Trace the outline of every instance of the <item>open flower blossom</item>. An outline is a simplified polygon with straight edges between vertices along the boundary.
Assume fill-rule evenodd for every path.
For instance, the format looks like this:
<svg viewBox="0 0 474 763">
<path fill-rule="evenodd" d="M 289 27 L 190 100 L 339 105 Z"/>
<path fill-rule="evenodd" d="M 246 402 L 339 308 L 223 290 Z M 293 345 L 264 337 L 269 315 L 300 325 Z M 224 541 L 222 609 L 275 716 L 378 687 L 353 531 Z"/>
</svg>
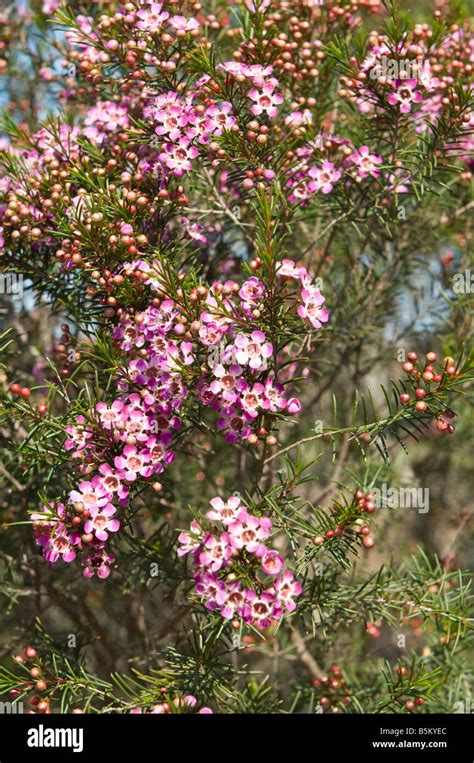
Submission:
<svg viewBox="0 0 474 763">
<path fill-rule="evenodd" d="M 319 167 L 314 166 L 309 169 L 308 174 L 311 179 L 308 185 L 309 191 L 317 191 L 321 190 L 323 194 L 329 194 L 333 189 L 335 184 L 341 177 L 341 172 L 335 168 L 334 164 L 330 162 L 323 162 L 323 164 Z"/>
<path fill-rule="evenodd" d="M 225 501 L 222 498 L 218 497 L 213 498 L 210 502 L 213 510 L 208 511 L 206 516 L 211 520 L 215 521 L 219 521 L 226 525 L 232 524 L 237 518 L 238 513 L 241 508 L 240 498 L 234 494 Z"/>
<path fill-rule="evenodd" d="M 75 547 L 80 541 L 80 534 L 71 532 L 63 525 L 58 523 L 50 534 L 43 534 L 38 536 L 36 542 L 42 549 L 44 558 L 51 564 L 56 562 L 61 558 L 68 563 L 72 562 L 76 557 L 76 552 Z"/>
<path fill-rule="evenodd" d="M 197 30 L 199 27 L 199 23 L 196 19 L 192 18 L 187 18 L 181 15 L 171 16 L 169 23 L 176 30 L 180 32 L 189 32 Z"/>
<path fill-rule="evenodd" d="M 252 88 L 248 93 L 249 98 L 254 102 L 250 109 L 253 114 L 258 116 L 265 112 L 270 117 L 275 117 L 278 113 L 278 106 L 282 104 L 284 99 L 281 94 L 275 92 L 275 85 L 271 82 L 267 82 L 262 87 L 260 91 L 256 88 Z"/>
<path fill-rule="evenodd" d="M 394 85 L 394 91 L 390 92 L 387 98 L 389 104 L 394 105 L 398 105 L 401 113 L 406 114 L 410 113 L 413 104 L 417 104 L 423 101 L 422 93 L 417 88 L 417 80 L 413 79 L 407 79 L 405 80 L 395 80 Z"/>
<path fill-rule="evenodd" d="M 322 324 L 327 322 L 329 318 L 329 314 L 326 308 L 321 307 L 325 301 L 318 288 L 308 287 L 302 289 L 301 294 L 302 304 L 298 306 L 297 311 L 299 316 L 310 321 L 314 328 L 320 328 Z"/>
<path fill-rule="evenodd" d="M 163 11 L 163 5 L 160 3 L 151 2 L 149 5 L 144 7 L 137 11 L 137 16 L 138 20 L 137 25 L 138 29 L 152 33 L 156 33 L 160 31 L 164 22 L 169 18 L 169 14 L 167 11 Z"/>
<path fill-rule="evenodd" d="M 257 517 L 249 512 L 237 494 L 225 500 L 217 496 L 210 501 L 212 509 L 207 512 L 207 518 L 213 522 L 212 529 L 207 530 L 194 520 L 190 533 L 182 532 L 179 536 L 179 557 L 191 552 L 194 561 L 196 592 L 209 610 L 219 612 L 225 618 L 241 617 L 243 621 L 265 629 L 273 622 L 282 618 L 283 611 L 290 612 L 295 608 L 295 600 L 301 593 L 302 587 L 289 570 L 284 569 L 285 561 L 282 555 L 268 547 L 267 543 L 272 529 L 272 523 L 269 517 Z M 242 554 L 251 555 L 259 562 L 261 574 L 271 579 L 266 584 L 259 577 L 255 577 L 255 588 L 244 587 L 239 581 L 232 581 L 229 573 Z M 218 528 L 220 522 L 225 528 L 222 533 Z"/>
<path fill-rule="evenodd" d="M 355 153 L 348 158 L 356 165 L 360 177 L 364 178 L 370 175 L 375 178 L 380 177 L 380 172 L 379 165 L 382 164 L 383 160 L 381 156 L 371 153 L 368 146 L 361 146 Z"/>
<path fill-rule="evenodd" d="M 50 564 L 61 558 L 71 562 L 78 551 L 83 553 L 84 575 L 106 579 L 116 558 L 105 547 L 110 535 L 119 531 L 121 522 L 116 512 L 127 508 L 136 488 L 141 482 L 150 480 L 174 462 L 173 438 L 181 427 L 181 411 L 189 395 L 186 383 L 187 367 L 192 371 L 199 362 L 199 377 L 193 393 L 201 403 L 216 413 L 215 429 L 223 434 L 228 442 L 244 442 L 254 435 L 259 416 L 265 413 L 283 413 L 295 417 L 303 407 L 298 398 L 288 396 L 284 385 L 270 373 L 275 349 L 264 332 L 254 328 L 248 332 L 234 326 L 234 315 L 238 318 L 265 299 L 265 286 L 258 278 L 251 276 L 240 285 L 227 281 L 228 296 L 223 303 L 214 297 L 222 287 L 211 286 L 201 307 L 201 322 L 191 342 L 182 335 L 177 306 L 170 300 L 163 300 L 159 307 L 152 305 L 132 320 L 125 315 L 116 328 L 113 336 L 126 357 L 138 350 L 146 353 L 124 363 L 117 386 L 118 394 L 112 401 L 98 401 L 89 416 L 79 415 L 75 424 L 67 425 L 65 447 L 81 466 L 85 459 L 97 463 L 96 469 L 69 492 L 68 506 L 62 505 L 62 514 L 55 519 L 58 551 L 53 551 L 51 539 L 37 540 Z M 208 518 L 222 522 L 226 529 L 219 537 L 210 534 L 202 543 L 197 543 L 192 535 L 180 535 L 181 549 L 199 551 L 202 564 L 214 574 L 227 565 L 231 555 L 244 549 L 257 556 L 263 554 L 271 523 L 248 514 L 234 496 L 225 503 L 219 497 L 213 500 Z M 277 277 L 295 285 L 298 302 L 295 314 L 319 329 L 329 318 L 324 298 L 305 268 L 285 258 L 276 269 Z M 75 512 L 84 518 L 83 532 L 92 537 L 91 546 L 83 548 L 69 529 L 68 512 Z M 159 264 L 131 263 L 145 273 L 159 272 Z M 275 570 L 279 559 L 272 554 L 267 557 L 266 571 Z M 199 360 L 200 352 L 206 355 L 208 372 Z M 107 451 L 111 446 L 118 454 L 111 458 Z M 192 525 L 193 532 L 203 532 L 198 525 Z M 49 533 L 53 525 L 43 518 Z M 130 227 L 124 227 L 124 235 L 130 235 Z M 225 305 L 226 315 L 221 315 L 221 304 Z"/>
<path fill-rule="evenodd" d="M 273 354 L 273 348 L 270 342 L 265 341 L 265 334 L 260 331 L 253 331 L 250 336 L 242 334 L 237 335 L 231 348 L 238 364 L 244 366 L 248 365 L 253 369 L 260 369 L 264 365 L 266 360 Z"/>
<path fill-rule="evenodd" d="M 91 512 L 91 518 L 85 522 L 84 529 L 86 533 L 94 533 L 96 537 L 99 541 L 106 541 L 108 538 L 108 532 L 116 532 L 120 529 L 120 524 L 119 520 L 110 518 L 116 513 L 116 509 L 112 505 L 108 504 L 103 509 Z"/>
</svg>

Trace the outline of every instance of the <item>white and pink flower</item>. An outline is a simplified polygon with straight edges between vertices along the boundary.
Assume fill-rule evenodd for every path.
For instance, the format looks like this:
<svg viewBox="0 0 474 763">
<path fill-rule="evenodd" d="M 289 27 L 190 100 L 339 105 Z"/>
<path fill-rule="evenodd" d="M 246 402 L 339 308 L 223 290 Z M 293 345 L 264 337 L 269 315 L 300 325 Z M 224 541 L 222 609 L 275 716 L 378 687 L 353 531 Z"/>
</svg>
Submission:
<svg viewBox="0 0 474 763">
<path fill-rule="evenodd" d="M 313 166 L 308 170 L 308 176 L 312 179 L 308 184 L 309 191 L 312 192 L 321 190 L 323 194 L 328 194 L 333 190 L 334 186 L 341 177 L 342 173 L 336 169 L 333 163 L 325 161 L 321 167 Z"/>
<path fill-rule="evenodd" d="M 278 106 L 282 104 L 284 99 L 281 94 L 275 92 L 273 83 L 268 82 L 262 85 L 261 91 L 253 87 L 248 93 L 248 97 L 254 102 L 250 109 L 253 114 L 257 116 L 266 113 L 270 118 L 275 117 L 278 113 Z"/>
<path fill-rule="evenodd" d="M 92 515 L 90 519 L 85 522 L 84 527 L 85 534 L 93 533 L 99 541 L 106 541 L 108 538 L 108 532 L 117 532 L 121 526 L 119 520 L 112 518 L 116 512 L 116 510 L 110 503 L 102 509 L 98 511 L 91 512 Z"/>
<path fill-rule="evenodd" d="M 365 178 L 369 176 L 376 178 L 380 176 L 380 171 L 379 166 L 382 164 L 383 160 L 381 156 L 371 153 L 368 146 L 361 146 L 354 154 L 349 157 L 350 161 L 356 165 L 360 177 Z"/>
<path fill-rule="evenodd" d="M 412 106 L 422 102 L 423 98 L 421 92 L 417 88 L 417 81 L 414 79 L 407 79 L 405 80 L 394 80 L 394 86 L 395 90 L 388 95 L 387 99 L 389 104 L 394 105 L 398 105 L 401 113 L 406 114 L 410 113 Z"/>
</svg>

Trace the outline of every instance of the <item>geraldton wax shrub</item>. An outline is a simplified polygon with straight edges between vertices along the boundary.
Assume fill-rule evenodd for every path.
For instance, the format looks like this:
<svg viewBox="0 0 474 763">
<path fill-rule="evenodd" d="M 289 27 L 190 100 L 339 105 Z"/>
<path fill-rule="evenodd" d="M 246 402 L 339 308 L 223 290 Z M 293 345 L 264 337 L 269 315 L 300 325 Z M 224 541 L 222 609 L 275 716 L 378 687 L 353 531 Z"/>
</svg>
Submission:
<svg viewBox="0 0 474 763">
<path fill-rule="evenodd" d="M 471 91 L 474 37 L 464 2 L 383 3 L 378 0 L 112 1 L 11 2 L 0 14 L 0 312 L 2 323 L 0 381 L 1 498 L 0 593 L 6 612 L 2 632 L 0 672 L 0 701 L 23 703 L 27 712 L 217 713 L 456 712 L 469 671 L 472 647 L 469 613 L 470 386 L 474 369 L 469 348 L 472 309 L 470 272 L 474 111 Z"/>
</svg>

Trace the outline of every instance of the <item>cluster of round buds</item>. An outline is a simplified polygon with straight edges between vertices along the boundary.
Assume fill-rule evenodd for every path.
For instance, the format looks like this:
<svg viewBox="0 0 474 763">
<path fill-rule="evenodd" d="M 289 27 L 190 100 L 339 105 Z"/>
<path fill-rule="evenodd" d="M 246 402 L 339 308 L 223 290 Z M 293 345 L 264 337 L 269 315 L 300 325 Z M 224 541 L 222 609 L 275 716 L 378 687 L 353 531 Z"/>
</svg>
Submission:
<svg viewBox="0 0 474 763">
<path fill-rule="evenodd" d="M 415 698 L 410 698 L 405 701 L 404 705 L 407 710 L 411 712 L 417 707 L 421 707 L 425 704 L 425 700 L 420 697 L 413 697 Z M 399 682 L 402 682 L 408 675 L 408 669 L 405 665 L 400 665 L 395 668 L 395 672 L 399 678 Z"/>
<path fill-rule="evenodd" d="M 42 713 L 47 714 L 51 713 L 50 704 L 48 698 L 44 696 L 44 692 L 47 690 L 48 684 L 46 680 L 46 670 L 39 657 L 37 650 L 30 646 L 26 646 L 23 651 L 23 654 L 16 654 L 13 658 L 17 664 L 24 666 L 25 670 L 25 677 L 19 683 L 18 687 L 10 690 L 9 695 L 14 701 L 18 696 L 26 694 L 24 692 L 35 692 L 29 697 L 29 702 L 33 709 L 26 711 L 30 714 Z"/>
<path fill-rule="evenodd" d="M 248 443 L 253 446 L 258 446 L 261 440 L 265 440 L 266 444 L 273 448 L 277 443 L 277 439 L 274 434 L 269 434 L 267 430 L 264 426 L 260 426 L 257 431 L 251 434 L 248 438 Z"/>
<path fill-rule="evenodd" d="M 414 402 L 415 411 L 422 413 L 428 410 L 429 406 L 425 398 L 433 392 L 442 388 L 448 380 L 455 378 L 459 375 L 454 359 L 450 356 L 445 357 L 441 364 L 441 369 L 437 370 L 433 364 L 438 360 L 437 354 L 429 351 L 425 356 L 425 360 L 421 361 L 416 352 L 408 352 L 406 361 L 402 363 L 402 369 L 410 376 L 414 390 L 413 397 L 407 392 L 400 394 L 399 398 L 402 405 L 408 405 Z M 456 414 L 449 409 L 437 416 L 437 430 L 450 434 L 454 432 L 454 426 L 449 422 Z"/>
<path fill-rule="evenodd" d="M 10 392 L 16 396 L 20 396 L 26 400 L 30 397 L 31 393 L 31 389 L 26 386 L 22 386 L 17 383 L 13 383 L 10 387 Z"/>
<path fill-rule="evenodd" d="M 370 534 L 371 530 L 369 525 L 364 525 L 360 528 L 359 532 L 362 537 L 362 542 L 365 548 L 369 549 L 373 547 L 375 543 L 374 537 Z"/>
<path fill-rule="evenodd" d="M 374 638 L 378 638 L 381 632 L 380 629 L 382 625 L 382 620 L 377 620 L 373 622 L 371 621 L 367 621 L 366 626 L 366 630 L 367 634 Z"/>
<path fill-rule="evenodd" d="M 370 492 L 366 492 L 362 489 L 358 489 L 355 493 L 354 497 L 355 497 L 358 510 L 363 511 L 367 513 L 374 513 L 377 507 L 374 502 L 374 495 Z"/>
<path fill-rule="evenodd" d="M 439 431 L 444 432 L 450 434 L 454 433 L 455 429 L 454 425 L 449 421 L 454 418 L 456 415 L 454 411 L 450 409 L 446 409 L 442 414 L 438 415 L 436 422 L 436 426 Z"/>
<path fill-rule="evenodd" d="M 319 705 L 323 708 L 323 712 L 329 710 L 333 713 L 339 713 L 341 710 L 341 704 L 346 707 L 350 702 L 350 696 L 347 688 L 345 679 L 343 678 L 341 669 L 338 665 L 334 664 L 329 667 L 329 675 L 325 675 L 320 678 L 316 678 L 312 680 L 312 685 L 317 689 L 318 701 Z"/>
<path fill-rule="evenodd" d="M 330 529 L 326 530 L 323 534 L 319 534 L 312 537 L 312 541 L 315 546 L 319 546 L 334 539 L 343 537 L 353 524 L 355 519 L 357 525 L 356 530 L 360 537 L 365 548 L 369 549 L 373 547 L 375 543 L 374 538 L 370 535 L 370 526 L 364 523 L 360 526 L 359 512 L 364 511 L 368 513 L 373 513 L 377 508 L 373 500 L 374 497 L 372 493 L 358 489 L 355 493 L 353 502 L 349 512 L 337 502 L 333 505 L 333 510 L 339 514 L 339 520 L 336 526 Z"/>
<path fill-rule="evenodd" d="M 61 248 L 57 249 L 55 255 L 58 262 L 62 264 L 63 270 L 69 270 L 74 267 L 80 265 L 83 261 L 83 257 L 80 253 L 80 247 L 81 243 L 79 239 L 74 239 L 72 242 L 68 240 L 62 242 Z"/>
<path fill-rule="evenodd" d="M 425 703 L 424 699 L 420 697 L 417 697 L 412 700 L 413 699 L 408 699 L 405 703 L 405 708 L 409 711 L 411 712 Z"/>
<path fill-rule="evenodd" d="M 323 535 L 317 535 L 313 536 L 312 541 L 315 546 L 319 546 L 328 541 L 330 541 L 336 538 L 341 538 L 345 533 L 345 529 L 342 525 L 338 525 L 333 529 L 329 529 L 325 531 Z"/>
</svg>

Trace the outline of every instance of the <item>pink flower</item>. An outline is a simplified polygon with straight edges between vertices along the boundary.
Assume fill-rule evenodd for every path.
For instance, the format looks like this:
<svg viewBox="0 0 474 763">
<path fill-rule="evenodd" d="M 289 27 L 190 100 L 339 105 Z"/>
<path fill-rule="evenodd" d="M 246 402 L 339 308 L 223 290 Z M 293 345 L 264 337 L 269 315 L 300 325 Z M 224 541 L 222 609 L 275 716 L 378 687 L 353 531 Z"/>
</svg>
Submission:
<svg viewBox="0 0 474 763">
<path fill-rule="evenodd" d="M 107 134 L 115 131 L 119 129 L 127 128 L 129 124 L 127 108 L 111 101 L 99 101 L 94 106 L 89 109 L 85 118 L 83 132 L 90 141 L 96 144 L 107 138 Z"/>
<path fill-rule="evenodd" d="M 58 8 L 60 4 L 60 0 L 43 0 L 42 9 L 42 13 L 46 15 L 53 15 Z"/>
<path fill-rule="evenodd" d="M 191 169 L 192 165 L 191 161 L 197 157 L 199 152 L 195 146 L 190 145 L 190 139 L 183 139 L 177 144 L 167 143 L 164 151 L 159 156 L 160 161 L 169 169 L 173 171 L 173 174 L 177 177 L 181 177 L 187 171 Z"/>
<path fill-rule="evenodd" d="M 246 420 L 234 407 L 230 407 L 223 410 L 220 416 L 217 420 L 216 425 L 218 429 L 225 430 L 225 437 L 228 442 L 237 442 L 240 440 L 244 440 L 249 437 L 252 431 Z"/>
<path fill-rule="evenodd" d="M 250 11 L 254 12 L 259 11 L 257 12 L 263 13 L 266 9 L 270 7 L 271 3 L 271 0 L 245 0 L 245 2 Z"/>
<path fill-rule="evenodd" d="M 287 412 L 293 415 L 294 415 L 298 414 L 301 410 L 301 402 L 296 398 L 291 398 L 287 401 L 287 405 L 286 408 Z"/>
<path fill-rule="evenodd" d="M 203 541 L 202 528 L 196 520 L 193 520 L 190 525 L 191 533 L 183 532 L 178 536 L 178 540 L 182 547 L 178 549 L 178 556 L 182 556 L 188 553 L 197 551 L 200 547 Z"/>
<path fill-rule="evenodd" d="M 228 536 L 232 547 L 239 550 L 244 548 L 250 553 L 258 553 L 265 550 L 261 542 L 269 536 L 272 524 L 271 520 L 265 517 L 261 518 L 248 514 L 247 509 L 243 509 L 239 512 L 237 520 L 229 525 L 228 530 Z"/>
<path fill-rule="evenodd" d="M 138 452 L 136 446 L 125 446 L 121 456 L 115 457 L 114 463 L 120 477 L 130 482 L 136 480 L 138 475 L 145 477 L 149 477 L 153 472 L 153 468 L 149 464 L 150 456 L 144 451 Z"/>
<path fill-rule="evenodd" d="M 154 132 L 159 136 L 166 135 L 173 141 L 179 140 L 182 137 L 184 128 L 193 124 L 197 119 L 197 115 L 194 111 L 190 101 L 185 101 L 174 91 L 169 91 L 168 93 L 158 96 L 155 100 L 148 103 L 144 110 L 144 115 L 149 118 L 159 123 Z"/>
<path fill-rule="evenodd" d="M 256 330 L 249 337 L 244 334 L 238 334 L 234 341 L 235 353 L 234 351 L 235 358 L 238 364 L 243 366 L 247 365 L 256 370 L 265 368 L 267 359 L 273 355 L 273 347 L 271 343 L 265 341 L 265 335 L 263 332 Z"/>
<path fill-rule="evenodd" d="M 254 590 L 246 590 L 246 604 L 244 614 L 244 620 L 253 624 L 260 628 L 266 628 L 270 626 L 273 619 L 279 619 L 281 612 L 276 599 L 274 595 L 268 592 L 264 592 L 259 595 Z"/>
<path fill-rule="evenodd" d="M 199 563 L 205 567 L 209 567 L 212 572 L 216 572 L 224 565 L 225 565 L 232 554 L 232 549 L 229 543 L 229 537 L 227 533 L 222 533 L 219 539 L 210 534 L 206 539 L 204 543 L 204 549 L 199 555 Z"/>
<path fill-rule="evenodd" d="M 93 483 L 96 479 L 100 484 L 107 493 L 116 493 L 120 499 L 126 499 L 129 493 L 128 487 L 124 485 L 119 477 L 109 464 L 104 463 L 99 466 L 99 471 L 102 476 L 94 478 Z"/>
<path fill-rule="evenodd" d="M 292 612 L 296 609 L 296 605 L 293 599 L 300 595 L 302 591 L 302 587 L 300 583 L 294 579 L 293 574 L 289 571 L 285 571 L 280 578 L 277 578 L 274 583 L 274 587 L 278 597 L 283 601 L 288 612 Z"/>
<path fill-rule="evenodd" d="M 308 189 L 312 192 L 320 190 L 325 194 L 331 193 L 335 183 L 341 178 L 341 172 L 335 169 L 333 163 L 329 162 L 324 162 L 320 168 L 313 166 L 308 170 L 308 174 L 312 179 L 308 185 Z"/>
<path fill-rule="evenodd" d="M 93 435 L 91 429 L 82 425 L 85 424 L 86 420 L 84 416 L 78 416 L 76 421 L 79 426 L 71 425 L 67 425 L 65 429 L 66 433 L 70 436 L 65 441 L 64 446 L 67 451 L 74 449 L 73 457 L 76 457 L 91 444 L 90 441 Z"/>
<path fill-rule="evenodd" d="M 378 167 L 383 161 L 381 156 L 370 153 L 370 149 L 366 146 L 361 146 L 356 152 L 356 153 L 349 157 L 349 160 L 353 162 L 357 166 L 360 177 L 364 178 L 370 175 L 375 178 L 380 176 L 380 172 Z"/>
<path fill-rule="evenodd" d="M 209 520 L 227 525 L 226 531 L 218 536 L 216 527 L 204 538 L 201 527 L 195 521 L 191 527 L 194 537 L 187 533 L 181 533 L 179 539 L 182 547 L 178 552 L 178 556 L 191 551 L 194 558 L 196 593 L 203 598 L 207 610 L 218 611 L 227 620 L 239 615 L 246 622 L 265 629 L 274 620 L 280 619 L 283 615 L 282 600 L 288 612 L 295 608 L 293 599 L 301 592 L 301 587 L 289 572 L 280 576 L 284 563 L 283 557 L 276 551 L 267 548 L 265 541 L 270 535 L 272 524 L 270 518 L 251 515 L 241 504 L 239 496 L 233 495 L 225 503 L 219 496 L 211 500 L 212 509 L 207 514 Z M 260 558 L 262 571 L 274 578 L 274 586 L 264 591 L 248 589 L 242 590 L 240 581 L 231 579 L 228 574 L 233 568 L 233 560 L 238 558 L 240 573 L 241 552 Z M 259 590 L 261 584 L 256 581 Z"/>
<path fill-rule="evenodd" d="M 243 611 L 245 604 L 245 593 L 241 590 L 239 581 L 228 584 L 225 602 L 221 610 L 221 615 L 227 619 L 231 619 L 236 612 L 240 615 Z"/>
<path fill-rule="evenodd" d="M 151 2 L 148 9 L 140 9 L 136 14 L 139 20 L 136 25 L 138 29 L 152 33 L 160 31 L 163 23 L 169 17 L 169 13 L 165 11 L 162 13 L 162 4 Z"/>
<path fill-rule="evenodd" d="M 209 502 L 213 508 L 212 510 L 208 511 L 206 516 L 213 521 L 221 521 L 224 525 L 228 525 L 235 521 L 240 508 L 241 508 L 240 498 L 237 496 L 232 496 L 225 502 L 219 497 L 214 498 Z"/>
<path fill-rule="evenodd" d="M 272 550 L 264 553 L 262 560 L 262 570 L 266 573 L 270 575 L 278 575 L 281 571 L 283 569 L 284 561 L 283 557 L 276 551 Z"/>
<path fill-rule="evenodd" d="M 239 294 L 244 303 L 254 303 L 261 299 L 265 290 L 263 282 L 253 276 L 243 282 Z"/>
<path fill-rule="evenodd" d="M 222 606 L 225 602 L 227 598 L 227 591 L 225 583 L 219 580 L 215 574 L 207 573 L 203 575 L 196 575 L 196 592 L 206 600 L 205 603 L 206 608 L 214 611 L 218 606 Z"/>
<path fill-rule="evenodd" d="M 84 526 L 85 534 L 94 533 L 97 539 L 101 541 L 106 541 L 108 538 L 108 532 L 116 532 L 120 529 L 120 524 L 119 520 L 110 518 L 116 513 L 115 509 L 110 503 L 101 510 L 94 513 L 91 519 L 87 520 Z"/>
<path fill-rule="evenodd" d="M 283 259 L 277 267 L 277 276 L 283 277 L 297 279 L 301 280 L 302 278 L 307 276 L 307 272 L 305 268 L 296 266 L 292 260 L 288 259 Z"/>
<path fill-rule="evenodd" d="M 416 88 L 417 82 L 413 79 L 408 79 L 406 80 L 395 80 L 394 84 L 396 91 L 389 94 L 387 99 L 389 104 L 394 105 L 399 104 L 400 112 L 406 114 L 410 112 L 412 103 L 419 103 L 423 100 L 422 95 Z"/>
<path fill-rule="evenodd" d="M 45 535 L 41 536 L 36 540 L 37 544 L 43 548 L 43 557 L 50 563 L 55 563 L 61 557 L 67 563 L 71 562 L 75 559 L 76 555 L 74 548 L 80 541 L 80 533 L 70 533 L 63 524 L 58 524 L 51 535 Z"/>
<path fill-rule="evenodd" d="M 84 555 L 83 560 L 84 567 L 83 574 L 85 577 L 90 578 L 96 574 L 101 579 L 106 579 L 110 574 L 110 565 L 114 563 L 116 559 L 114 555 L 106 552 L 102 546 L 92 549 L 91 553 Z"/>
<path fill-rule="evenodd" d="M 217 344 L 220 340 L 223 334 L 223 328 L 219 326 L 213 322 L 209 322 L 209 323 L 201 325 L 199 332 L 199 336 L 200 340 L 204 345 L 209 346 Z"/>
<path fill-rule="evenodd" d="M 285 119 L 286 124 L 292 127 L 300 127 L 301 125 L 310 124 L 312 123 L 312 116 L 311 112 L 307 108 L 303 112 L 297 111 L 292 111 Z"/>
<path fill-rule="evenodd" d="M 264 66 L 260 64 L 251 64 L 253 65 L 244 64 L 244 74 L 253 81 L 254 85 L 258 88 L 262 88 L 264 86 L 266 78 L 272 74 L 273 70 L 273 66 Z M 275 78 L 271 78 L 266 81 L 274 88 L 279 83 Z"/>
<path fill-rule="evenodd" d="M 264 386 L 260 384 L 255 384 L 252 388 L 243 392 L 239 402 L 244 411 L 253 418 L 256 418 L 258 414 L 257 409 L 262 406 L 263 399 L 262 396 L 265 390 Z"/>
<path fill-rule="evenodd" d="M 84 481 L 79 484 L 79 491 L 73 489 L 69 494 L 69 498 L 72 503 L 77 504 L 83 504 L 83 508 L 90 511 L 98 510 L 109 502 L 110 497 L 100 485 L 94 486 L 90 481 Z"/>
<path fill-rule="evenodd" d="M 193 31 L 199 28 L 199 24 L 197 20 L 193 18 L 188 19 L 180 15 L 175 16 L 171 17 L 169 22 L 172 27 L 177 30 L 181 32 L 188 32 Z"/>
<path fill-rule="evenodd" d="M 266 78 L 270 76 L 273 71 L 273 67 L 271 66 L 264 67 L 263 65 L 257 64 L 250 65 L 235 61 L 230 61 L 218 64 L 217 69 L 222 69 L 227 72 L 236 77 L 247 77 L 251 79 L 255 86 L 255 87 L 260 88 L 264 85 Z"/>
<path fill-rule="evenodd" d="M 236 120 L 232 113 L 232 104 L 228 102 L 223 102 L 218 105 L 214 104 L 207 109 L 204 115 L 204 126 L 206 130 L 217 136 L 222 136 L 224 129 L 229 129 L 236 124 Z"/>
<path fill-rule="evenodd" d="M 272 379 L 267 379 L 265 383 L 264 396 L 260 406 L 264 409 L 273 412 L 286 408 L 288 403 L 284 398 L 284 389 L 282 385 L 273 381 Z"/>
<path fill-rule="evenodd" d="M 242 368 L 234 363 L 227 370 L 222 364 L 218 364 L 212 369 L 213 373 L 216 378 L 210 383 L 210 389 L 214 395 L 221 395 L 226 404 L 231 404 L 237 401 L 239 389 L 237 387 L 239 378 L 242 373 Z"/>
<path fill-rule="evenodd" d="M 269 117 L 274 117 L 278 114 L 278 110 L 277 106 L 283 103 L 283 97 L 278 93 L 274 92 L 274 85 L 271 83 L 265 83 L 260 93 L 256 88 L 252 88 L 248 93 L 249 98 L 254 102 L 250 109 L 253 114 L 257 116 L 265 112 L 267 113 Z"/>
<path fill-rule="evenodd" d="M 303 301 L 303 304 L 299 305 L 297 309 L 298 315 L 303 319 L 307 319 L 310 321 L 314 328 L 320 328 L 322 324 L 327 322 L 329 318 L 329 311 L 321 306 L 325 302 L 325 298 L 321 295 L 320 290 L 313 287 L 303 288 L 301 292 L 301 297 Z"/>
</svg>

